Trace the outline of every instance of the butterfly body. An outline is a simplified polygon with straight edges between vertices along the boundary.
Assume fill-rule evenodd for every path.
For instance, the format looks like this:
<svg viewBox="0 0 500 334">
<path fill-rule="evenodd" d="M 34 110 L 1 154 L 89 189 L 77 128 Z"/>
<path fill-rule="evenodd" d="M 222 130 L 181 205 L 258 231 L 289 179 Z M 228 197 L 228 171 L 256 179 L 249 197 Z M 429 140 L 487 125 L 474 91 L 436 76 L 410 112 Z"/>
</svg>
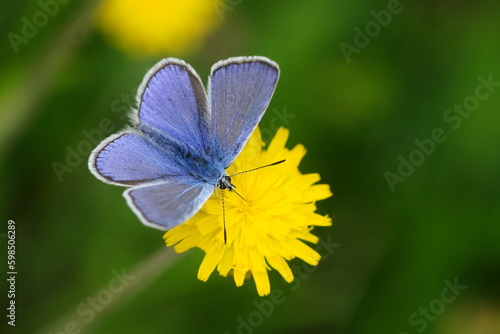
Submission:
<svg viewBox="0 0 500 334">
<path fill-rule="evenodd" d="M 217 160 L 207 152 L 199 152 L 183 143 L 173 141 L 169 138 L 164 136 L 156 130 L 140 125 L 138 129 L 144 137 L 154 144 L 163 151 L 167 158 L 173 154 L 181 170 L 187 171 L 187 175 L 180 174 L 178 175 L 165 175 L 165 178 L 176 177 L 182 177 L 184 176 L 197 182 L 205 182 L 217 187 L 218 182 L 226 174 L 221 162 Z"/>
<path fill-rule="evenodd" d="M 165 59 L 156 64 L 146 75 L 137 94 L 138 109 L 132 113 L 133 126 L 107 138 L 96 147 L 89 158 L 89 169 L 99 179 L 110 184 L 131 187 L 124 192 L 127 203 L 145 225 L 164 230 L 177 226 L 193 216 L 210 196 L 215 188 L 235 190 L 225 170 L 234 160 L 248 140 L 264 113 L 276 86 L 279 75 L 279 66 L 265 57 L 235 57 L 216 63 L 212 68 L 206 91 L 196 72 L 185 62 L 172 58 Z"/>
</svg>

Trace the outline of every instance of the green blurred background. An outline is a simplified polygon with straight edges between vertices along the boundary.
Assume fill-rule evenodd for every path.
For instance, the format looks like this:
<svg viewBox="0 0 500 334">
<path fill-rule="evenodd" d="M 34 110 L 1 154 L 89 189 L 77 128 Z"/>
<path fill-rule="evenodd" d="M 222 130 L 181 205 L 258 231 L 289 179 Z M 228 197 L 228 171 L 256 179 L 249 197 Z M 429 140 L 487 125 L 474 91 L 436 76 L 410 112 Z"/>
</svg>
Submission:
<svg viewBox="0 0 500 334">
<path fill-rule="evenodd" d="M 15 52 L 8 33 L 20 34 L 24 20 L 42 10 L 38 1 L 5 1 L 0 12 L 0 115 L 1 185 L 0 194 L 2 267 L 5 273 L 7 219 L 16 220 L 17 263 L 16 328 L 9 327 L 2 312 L 2 333 L 231 333 L 500 333 L 500 132 L 500 87 L 496 86 L 455 129 L 442 118 L 454 104 L 473 103 L 480 76 L 500 82 L 500 3 L 492 1 L 403 1 L 384 28 L 369 24 L 389 2 L 232 0 L 226 3 L 212 2 L 217 28 L 205 36 L 197 49 L 138 57 L 122 51 L 92 21 L 97 2 L 73 1 L 61 5 L 59 11 Z M 283 292 L 278 304 L 257 295 L 252 280 L 240 288 L 214 272 L 206 284 L 195 279 L 203 253 L 197 249 L 176 257 L 164 246 L 161 232 L 142 226 L 122 198 L 122 188 L 110 186 L 95 179 L 87 170 L 88 153 L 78 155 L 69 171 L 56 176 L 54 161 L 66 165 L 68 150 L 87 151 L 85 134 L 99 128 L 102 119 L 110 119 L 115 131 L 129 123 L 123 116 L 146 70 L 163 57 L 181 57 L 194 66 L 204 81 L 213 62 L 239 55 L 264 55 L 279 63 L 282 72 L 278 88 L 260 127 L 267 128 L 278 111 L 294 116 L 281 123 L 291 130 L 289 147 L 301 142 L 309 151 L 301 165 L 302 172 L 320 172 L 323 182 L 330 184 L 335 196 L 318 204 L 318 212 L 333 217 L 333 227 L 314 229 L 319 238 L 337 244 L 335 249 L 321 249 L 324 259 L 315 271 L 292 260 L 300 284 L 285 284 L 275 272 L 270 274 L 272 289 Z M 442 128 L 446 137 L 404 181 L 389 187 L 385 173 L 398 173 L 399 158 L 417 157 L 415 140 L 427 140 L 435 128 Z M 121 270 L 136 274 L 135 283 L 111 297 L 111 302 L 95 312 L 95 319 L 81 315 L 77 307 L 100 294 Z M 368 23 L 372 29 L 369 43 L 346 58 L 340 45 L 355 45 L 357 27 L 363 31 Z M 2 281 L 2 311 L 7 307 L 5 277 Z M 454 296 L 448 285 L 460 285 Z M 63 328 L 72 320 L 77 327 Z"/>
</svg>

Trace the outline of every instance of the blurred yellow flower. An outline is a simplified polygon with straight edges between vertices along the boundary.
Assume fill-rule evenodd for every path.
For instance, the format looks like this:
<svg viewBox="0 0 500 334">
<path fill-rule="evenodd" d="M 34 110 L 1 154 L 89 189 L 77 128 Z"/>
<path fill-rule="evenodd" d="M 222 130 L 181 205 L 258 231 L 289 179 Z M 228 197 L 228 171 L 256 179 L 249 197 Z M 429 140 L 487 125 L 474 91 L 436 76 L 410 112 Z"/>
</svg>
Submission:
<svg viewBox="0 0 500 334">
<path fill-rule="evenodd" d="M 301 144 L 290 150 L 284 148 L 290 131 L 280 127 L 266 151 L 258 127 L 247 144 L 235 161 L 227 170 L 229 175 L 285 159 L 285 163 L 255 171 L 234 176 L 231 181 L 245 200 L 230 191 L 224 191 L 227 241 L 224 245 L 223 230 L 223 223 L 220 188 L 217 196 L 213 195 L 193 218 L 169 231 L 164 236 L 167 246 L 173 246 L 177 252 L 183 252 L 191 248 L 198 247 L 206 253 L 198 272 L 198 278 L 203 281 L 207 280 L 216 267 L 221 276 L 233 275 L 236 286 L 241 286 L 248 273 L 254 278 L 259 295 L 264 296 L 270 294 L 270 284 L 267 271 L 272 267 L 278 271 L 288 283 L 294 280 L 294 276 L 286 261 L 297 257 L 312 265 L 317 265 L 321 256 L 302 241 L 317 243 L 319 238 L 310 233 L 313 226 L 331 226 L 331 218 L 315 214 L 315 202 L 332 196 L 329 186 L 325 184 L 314 184 L 320 180 L 319 174 L 301 174 L 297 168 L 306 151 Z"/>
<path fill-rule="evenodd" d="M 114 43 L 128 53 L 137 56 L 157 56 L 166 55 L 173 56 L 184 55 L 194 51 L 199 47 L 203 39 L 215 29 L 220 22 L 212 0 L 184 0 L 180 1 L 172 0 L 103 0 L 97 16 L 97 22 L 100 28 L 107 33 Z"/>
</svg>

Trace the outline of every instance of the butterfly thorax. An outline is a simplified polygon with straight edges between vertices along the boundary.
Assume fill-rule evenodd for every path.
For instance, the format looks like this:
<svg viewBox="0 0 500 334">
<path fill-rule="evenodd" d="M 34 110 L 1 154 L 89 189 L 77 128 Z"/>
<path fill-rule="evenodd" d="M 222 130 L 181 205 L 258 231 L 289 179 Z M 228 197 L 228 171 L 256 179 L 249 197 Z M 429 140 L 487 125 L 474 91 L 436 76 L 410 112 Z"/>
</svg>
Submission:
<svg viewBox="0 0 500 334">
<path fill-rule="evenodd" d="M 214 161 L 213 157 L 205 152 L 175 140 L 160 133 L 155 129 L 141 124 L 136 127 L 141 133 L 149 139 L 152 143 L 158 147 L 167 155 L 171 155 L 175 156 L 180 172 L 185 171 L 189 171 L 188 176 L 196 180 L 208 183 L 223 189 L 231 189 L 235 187 L 230 184 L 230 179 L 225 172 L 224 167 L 220 161 Z M 221 188 L 222 185 L 226 188 Z"/>
<path fill-rule="evenodd" d="M 224 175 L 219 179 L 217 183 L 217 187 L 223 190 L 226 189 L 232 190 L 236 187 L 231 183 L 231 177 L 227 175 Z"/>
</svg>

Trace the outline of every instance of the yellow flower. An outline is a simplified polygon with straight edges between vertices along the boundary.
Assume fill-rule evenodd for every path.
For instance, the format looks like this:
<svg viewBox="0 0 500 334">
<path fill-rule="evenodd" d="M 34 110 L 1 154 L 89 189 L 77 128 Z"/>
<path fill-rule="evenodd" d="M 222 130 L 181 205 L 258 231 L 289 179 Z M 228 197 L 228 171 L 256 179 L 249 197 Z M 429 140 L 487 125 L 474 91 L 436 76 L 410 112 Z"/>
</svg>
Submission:
<svg viewBox="0 0 500 334">
<path fill-rule="evenodd" d="M 156 56 L 167 55 L 171 56 L 187 54 L 197 49 L 203 39 L 217 27 L 220 22 L 212 0 L 141 0 L 104 0 L 98 12 L 97 23 L 112 39 L 120 48 L 134 55 L 149 55 Z"/>
<path fill-rule="evenodd" d="M 331 226 L 331 219 L 327 216 L 322 216 L 315 213 L 315 202 L 332 196 L 329 186 L 324 184 L 315 185 L 320 179 L 318 174 L 300 174 L 298 166 L 306 151 L 301 144 L 290 150 L 284 148 L 290 131 L 283 128 L 279 129 L 266 151 L 258 127 L 247 144 L 235 161 L 227 170 L 229 175 L 285 159 L 285 163 L 234 176 L 231 182 L 237 187 L 236 191 L 243 196 L 244 200 L 234 193 L 226 190 L 224 196 L 227 244 L 223 242 L 223 222 L 220 190 L 209 199 L 198 213 L 188 221 L 167 232 L 164 236 L 167 246 L 173 246 L 177 252 L 183 252 L 194 247 L 202 249 L 206 254 L 199 269 L 198 278 L 205 282 L 216 267 L 221 276 L 226 276 L 232 273 L 237 286 L 241 286 L 247 273 L 252 273 L 259 295 L 263 296 L 270 294 L 270 285 L 267 272 L 271 267 L 277 270 L 287 282 L 293 281 L 294 276 L 286 261 L 297 257 L 312 265 L 317 265 L 321 256 L 302 241 L 317 243 L 319 238 L 310 233 L 313 226 Z"/>
</svg>

